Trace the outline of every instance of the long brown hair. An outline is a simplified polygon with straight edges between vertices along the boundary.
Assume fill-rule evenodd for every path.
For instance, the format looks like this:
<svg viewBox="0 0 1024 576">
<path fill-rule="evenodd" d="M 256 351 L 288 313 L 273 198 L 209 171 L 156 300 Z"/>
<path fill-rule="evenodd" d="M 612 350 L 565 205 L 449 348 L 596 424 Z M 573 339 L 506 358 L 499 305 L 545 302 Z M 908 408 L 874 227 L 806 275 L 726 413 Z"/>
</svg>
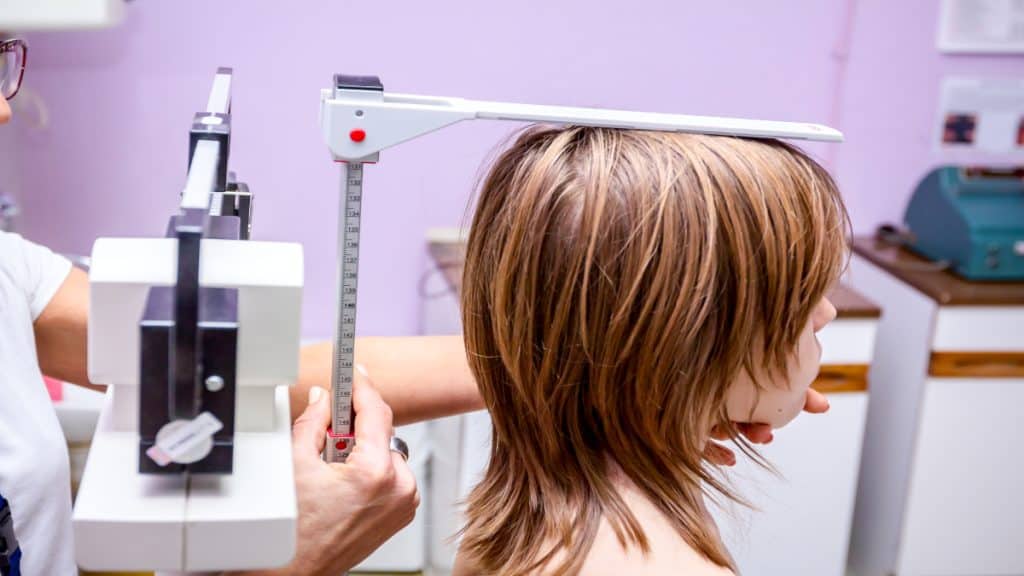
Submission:
<svg viewBox="0 0 1024 576">
<path fill-rule="evenodd" d="M 612 483 L 609 466 L 616 465 L 668 519 L 691 546 L 719 565 L 730 566 L 729 558 L 702 506 L 703 486 L 735 499 L 701 455 L 712 424 L 722 426 L 742 443 L 725 414 L 726 392 L 741 370 L 751 370 L 755 352 L 781 374 L 811 311 L 843 267 L 847 216 L 835 184 L 825 170 L 799 150 L 780 141 L 582 127 L 532 127 L 495 161 L 483 184 L 469 237 L 463 281 L 462 314 L 468 359 L 494 423 L 491 457 L 485 476 L 470 494 L 460 553 L 484 573 L 578 572 L 605 517 L 622 545 L 650 549 L 644 531 Z"/>
</svg>

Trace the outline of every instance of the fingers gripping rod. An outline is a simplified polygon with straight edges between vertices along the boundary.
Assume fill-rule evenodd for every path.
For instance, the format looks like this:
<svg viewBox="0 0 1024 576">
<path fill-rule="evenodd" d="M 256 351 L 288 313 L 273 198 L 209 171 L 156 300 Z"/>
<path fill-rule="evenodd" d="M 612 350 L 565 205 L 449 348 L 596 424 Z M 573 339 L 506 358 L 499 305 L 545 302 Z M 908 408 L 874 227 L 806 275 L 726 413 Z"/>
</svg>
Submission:
<svg viewBox="0 0 1024 576">
<path fill-rule="evenodd" d="M 334 87 L 321 91 L 320 120 L 322 133 L 335 161 L 343 163 L 339 209 L 336 328 L 333 355 L 334 369 L 332 377 L 332 428 L 325 456 L 329 461 L 343 461 L 354 446 L 352 398 L 363 164 L 376 162 L 381 150 L 464 120 L 489 119 L 631 129 L 697 133 L 755 138 L 772 138 L 840 142 L 844 137 L 837 130 L 819 124 L 656 113 L 573 107 L 518 104 L 453 98 L 386 93 L 378 77 L 339 75 L 335 76 Z"/>
</svg>

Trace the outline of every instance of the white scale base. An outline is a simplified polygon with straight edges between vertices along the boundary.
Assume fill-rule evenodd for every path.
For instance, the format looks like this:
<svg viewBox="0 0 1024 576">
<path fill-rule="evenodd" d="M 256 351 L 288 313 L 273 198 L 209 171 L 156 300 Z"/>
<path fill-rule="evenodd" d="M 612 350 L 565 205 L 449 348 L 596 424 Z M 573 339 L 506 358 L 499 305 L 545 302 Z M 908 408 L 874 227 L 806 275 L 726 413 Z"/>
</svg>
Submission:
<svg viewBox="0 0 1024 576">
<path fill-rule="evenodd" d="M 267 432 L 238 432 L 235 436 L 234 472 L 230 475 L 155 476 L 138 474 L 137 432 L 115 431 L 113 424 L 113 389 L 107 393 L 77 497 L 73 519 L 77 561 L 82 569 L 97 571 L 205 571 L 250 569 L 280 566 L 289 562 L 295 551 L 297 508 L 293 475 L 288 390 L 281 385 L 276 389 L 274 427 Z M 110 554 L 111 543 L 117 543 L 117 554 Z"/>
</svg>

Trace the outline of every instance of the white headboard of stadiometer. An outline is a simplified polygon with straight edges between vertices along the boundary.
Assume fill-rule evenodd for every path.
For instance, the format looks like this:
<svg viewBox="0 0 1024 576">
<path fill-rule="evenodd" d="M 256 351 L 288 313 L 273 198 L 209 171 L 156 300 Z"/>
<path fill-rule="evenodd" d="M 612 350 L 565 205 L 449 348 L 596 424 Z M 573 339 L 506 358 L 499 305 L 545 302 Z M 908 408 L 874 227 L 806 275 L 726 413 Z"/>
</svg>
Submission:
<svg viewBox="0 0 1024 576">
<path fill-rule="evenodd" d="M 89 29 L 112 27 L 120 23 L 123 17 L 125 0 L 0 0 L 0 30 L 9 33 L 28 31 Z"/>
</svg>

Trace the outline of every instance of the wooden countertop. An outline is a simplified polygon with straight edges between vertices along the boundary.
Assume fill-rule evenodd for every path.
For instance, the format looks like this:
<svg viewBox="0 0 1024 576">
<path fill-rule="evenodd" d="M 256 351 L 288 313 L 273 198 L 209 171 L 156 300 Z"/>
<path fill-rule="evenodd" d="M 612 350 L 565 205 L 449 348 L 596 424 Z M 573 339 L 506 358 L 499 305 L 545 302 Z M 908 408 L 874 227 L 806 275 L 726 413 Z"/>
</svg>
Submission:
<svg viewBox="0 0 1024 576">
<path fill-rule="evenodd" d="M 445 241 L 428 242 L 428 250 L 439 270 L 443 275 L 451 288 L 458 294 L 461 284 L 461 279 L 465 249 L 464 243 Z M 829 298 L 836 307 L 839 318 L 878 318 L 882 314 L 878 306 L 851 288 L 841 284 L 829 293 Z"/>
<path fill-rule="evenodd" d="M 853 241 L 853 252 L 866 259 L 895 277 L 918 290 L 942 306 L 965 306 L 1024 305 L 1024 282 L 982 282 L 965 280 L 949 270 L 932 270 L 924 269 L 932 262 L 903 248 L 881 242 L 872 237 L 859 237 Z"/>
<path fill-rule="evenodd" d="M 843 285 L 838 285 L 827 295 L 837 310 L 837 318 L 879 318 L 881 315 L 881 309 L 874 303 L 849 286 Z"/>
</svg>

